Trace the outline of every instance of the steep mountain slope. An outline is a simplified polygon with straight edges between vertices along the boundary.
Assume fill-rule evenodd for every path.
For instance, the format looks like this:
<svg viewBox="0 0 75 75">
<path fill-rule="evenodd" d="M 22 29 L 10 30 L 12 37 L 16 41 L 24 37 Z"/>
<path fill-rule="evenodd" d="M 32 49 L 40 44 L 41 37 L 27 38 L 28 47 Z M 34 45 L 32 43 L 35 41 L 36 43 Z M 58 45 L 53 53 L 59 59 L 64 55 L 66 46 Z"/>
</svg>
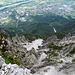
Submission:
<svg viewBox="0 0 75 75">
<path fill-rule="evenodd" d="M 0 29 L 1 27 L 0 32 L 0 75 L 39 75 L 75 75 L 75 20 L 75 2 L 74 0 L 29 0 L 32 1 L 33 2 L 24 3 L 17 5 L 14 6 L 14 4 L 21 3 L 19 2 L 30 1 L 28 0 L 0 0 Z M 63 36 L 66 35 L 66 36 L 61 39 L 58 38 L 57 36 L 59 36 L 61 38 Z M 65 34 L 70 33 L 67 35 Z M 71 33 L 73 34 L 70 34 Z"/>
</svg>

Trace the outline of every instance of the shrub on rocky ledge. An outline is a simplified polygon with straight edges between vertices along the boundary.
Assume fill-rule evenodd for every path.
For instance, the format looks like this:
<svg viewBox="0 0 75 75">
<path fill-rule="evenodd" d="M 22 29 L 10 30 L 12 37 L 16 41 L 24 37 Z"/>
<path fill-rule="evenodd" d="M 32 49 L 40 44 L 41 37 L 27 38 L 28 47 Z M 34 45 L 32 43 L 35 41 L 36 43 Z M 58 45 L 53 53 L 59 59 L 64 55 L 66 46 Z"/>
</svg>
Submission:
<svg viewBox="0 0 75 75">
<path fill-rule="evenodd" d="M 63 46 L 62 46 L 50 45 L 48 48 L 58 49 L 59 50 L 63 48 Z"/>
<path fill-rule="evenodd" d="M 71 60 L 73 61 L 71 62 L 75 62 L 75 58 Z"/>
<path fill-rule="evenodd" d="M 70 51 L 70 54 L 74 54 L 75 52 L 75 47 L 74 49 Z"/>
<path fill-rule="evenodd" d="M 14 64 L 20 65 L 20 61 L 17 56 L 16 56 L 13 54 L 6 53 L 3 55 L 3 59 L 4 58 L 6 63 L 9 64 L 9 63 Z"/>
<path fill-rule="evenodd" d="M 0 56 L 2 56 L 5 60 L 6 64 L 10 64 L 8 63 L 20 65 L 21 63 L 17 56 L 16 56 L 13 54 L 11 54 L 0 51 Z"/>
</svg>

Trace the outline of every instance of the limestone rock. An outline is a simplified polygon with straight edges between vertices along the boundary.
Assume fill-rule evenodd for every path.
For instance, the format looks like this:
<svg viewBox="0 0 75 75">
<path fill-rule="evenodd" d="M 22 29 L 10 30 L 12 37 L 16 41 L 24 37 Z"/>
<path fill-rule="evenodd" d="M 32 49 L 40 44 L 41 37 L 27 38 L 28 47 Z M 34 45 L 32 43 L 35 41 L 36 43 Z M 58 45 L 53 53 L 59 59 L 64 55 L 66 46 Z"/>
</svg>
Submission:
<svg viewBox="0 0 75 75">
<path fill-rule="evenodd" d="M 3 58 L 0 56 L 0 67 L 2 67 L 2 66 L 5 62 Z"/>
</svg>

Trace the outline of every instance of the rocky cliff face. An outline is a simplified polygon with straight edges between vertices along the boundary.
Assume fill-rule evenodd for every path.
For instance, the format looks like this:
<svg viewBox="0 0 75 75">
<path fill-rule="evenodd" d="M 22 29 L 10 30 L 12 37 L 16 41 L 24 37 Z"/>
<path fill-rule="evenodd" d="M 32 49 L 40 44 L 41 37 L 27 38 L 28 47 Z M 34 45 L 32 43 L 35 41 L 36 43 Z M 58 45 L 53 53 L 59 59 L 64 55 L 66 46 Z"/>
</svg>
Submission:
<svg viewBox="0 0 75 75">
<path fill-rule="evenodd" d="M 6 64 L 3 58 L 0 56 L 0 75 L 74 75 L 75 73 L 75 63 L 67 63 L 61 66 L 62 65 L 56 66 L 57 65 L 53 66 L 48 66 L 40 68 L 37 72 L 36 70 L 36 73 L 32 74 L 30 73 L 31 71 L 26 68 L 21 67 L 15 64 Z"/>
<path fill-rule="evenodd" d="M 74 73 L 75 67 L 74 69 L 75 63 L 75 44 L 74 39 L 75 41 L 75 36 L 70 34 L 67 35 L 62 39 L 58 39 L 56 36 L 52 36 L 47 39 L 48 40 L 39 39 L 41 38 L 36 39 L 31 42 L 27 39 L 26 38 L 25 36 L 20 36 L 16 35 L 16 36 L 11 38 L 9 37 L 6 39 L 5 40 L 3 36 L 1 40 L 0 39 L 1 44 L 0 42 L 0 54 L 3 58 L 0 57 L 1 60 L 0 64 L 1 70 L 0 70 L 2 75 L 6 75 L 8 72 L 8 75 L 11 75 L 11 71 L 13 75 L 15 75 L 17 71 L 17 75 L 30 75 L 32 73 L 34 75 L 46 75 L 44 74 L 51 75 L 74 75 Z M 26 74 L 26 70 L 24 69 L 23 69 L 24 67 L 30 69 L 30 71 L 27 70 L 28 71 L 28 74 Z M 13 65 L 16 64 L 21 65 L 21 67 L 17 66 L 18 65 Z M 8 65 L 4 63 L 4 58 L 5 60 L 5 61 Z M 4 50 L 3 46 L 5 46 L 6 49 Z M 11 64 L 8 63 L 13 63 Z M 15 70 L 13 69 L 16 68 Z M 1 47 L 2 45 L 2 49 Z M 3 65 L 4 64 L 6 65 Z"/>
<path fill-rule="evenodd" d="M 0 75 L 33 75 L 29 72 L 31 71 L 25 68 L 24 69 L 15 64 L 6 64 L 3 58 L 0 56 Z"/>
</svg>

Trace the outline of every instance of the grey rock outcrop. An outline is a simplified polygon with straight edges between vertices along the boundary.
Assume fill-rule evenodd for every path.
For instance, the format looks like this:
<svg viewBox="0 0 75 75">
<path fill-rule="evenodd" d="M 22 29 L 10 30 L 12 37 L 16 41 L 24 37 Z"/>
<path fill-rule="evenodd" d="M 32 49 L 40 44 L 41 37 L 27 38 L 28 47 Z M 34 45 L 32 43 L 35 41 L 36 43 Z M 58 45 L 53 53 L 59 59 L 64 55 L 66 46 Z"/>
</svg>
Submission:
<svg viewBox="0 0 75 75">
<path fill-rule="evenodd" d="M 58 40 L 57 36 L 54 35 L 50 37 L 46 40 L 47 43 L 51 43 L 56 44 Z"/>
<path fill-rule="evenodd" d="M 15 64 L 5 64 L 4 60 L 0 55 L 0 68 L 1 66 L 0 71 L 0 75 L 33 75 L 29 72 L 31 71 L 26 68 L 24 68 L 24 69 Z"/>
<path fill-rule="evenodd" d="M 73 34 L 73 37 L 70 33 L 64 37 L 59 43 L 59 45 L 64 45 L 72 43 L 75 43 L 75 36 Z"/>
<path fill-rule="evenodd" d="M 64 66 L 59 69 L 59 70 L 67 75 L 74 75 L 75 73 L 75 63 L 65 63 L 67 64 L 63 65 Z"/>
<path fill-rule="evenodd" d="M 0 69 L 5 62 L 4 59 L 0 56 Z"/>
</svg>

